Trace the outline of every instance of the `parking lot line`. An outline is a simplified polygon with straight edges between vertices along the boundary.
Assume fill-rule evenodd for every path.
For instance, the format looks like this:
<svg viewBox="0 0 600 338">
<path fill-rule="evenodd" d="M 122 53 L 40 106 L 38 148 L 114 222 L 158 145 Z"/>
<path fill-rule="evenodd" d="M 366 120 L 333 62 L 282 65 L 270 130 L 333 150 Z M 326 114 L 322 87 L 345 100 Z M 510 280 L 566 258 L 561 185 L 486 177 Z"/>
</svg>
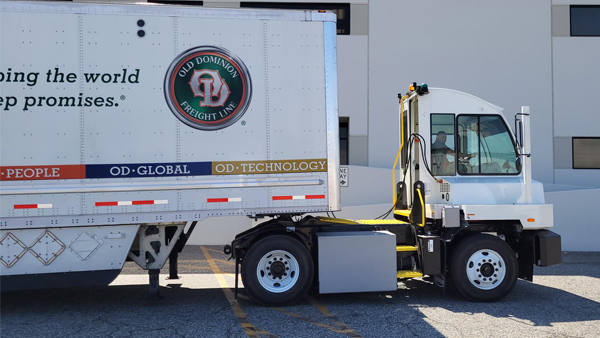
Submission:
<svg viewBox="0 0 600 338">
<path fill-rule="evenodd" d="M 224 260 L 218 259 L 213 259 L 217 262 L 218 262 L 229 265 L 235 265 L 235 263 L 231 261 Z"/>
<path fill-rule="evenodd" d="M 312 297 L 307 295 L 306 297 L 309 302 L 318 309 L 320 313 L 324 315 L 344 331 L 344 333 L 351 337 L 362 337 L 358 333 L 353 330 L 345 323 L 340 320 L 323 305 Z"/>
<path fill-rule="evenodd" d="M 219 253 L 222 254 L 223 252 L 223 250 L 219 250 L 210 248 L 206 248 L 206 250 Z"/>
<path fill-rule="evenodd" d="M 235 298 L 230 288 L 223 275 L 205 246 L 201 246 L 201 249 L 212 270 L 215 275 L 221 288 L 231 307 L 233 312 L 245 333 L 248 337 L 259 337 L 262 335 L 270 337 L 275 337 L 267 331 L 254 327 L 249 321 L 245 313 Z"/>
<path fill-rule="evenodd" d="M 287 310 L 283 308 L 277 307 L 272 307 L 271 309 L 275 310 L 290 317 L 302 320 L 311 324 L 319 327 L 324 328 L 333 332 L 351 336 L 351 337 L 356 337 L 351 335 L 351 328 L 349 331 L 344 329 L 337 328 L 330 325 L 313 320 L 296 313 Z M 237 297 L 248 301 L 254 301 L 250 297 L 245 295 L 239 294 Z"/>
</svg>

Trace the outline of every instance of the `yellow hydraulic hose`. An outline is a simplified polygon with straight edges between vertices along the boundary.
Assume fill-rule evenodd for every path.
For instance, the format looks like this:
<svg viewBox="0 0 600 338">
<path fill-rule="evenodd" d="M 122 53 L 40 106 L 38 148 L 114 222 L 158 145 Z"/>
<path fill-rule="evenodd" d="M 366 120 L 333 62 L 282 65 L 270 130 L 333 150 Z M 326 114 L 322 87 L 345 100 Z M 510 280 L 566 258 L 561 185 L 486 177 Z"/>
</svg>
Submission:
<svg viewBox="0 0 600 338">
<path fill-rule="evenodd" d="M 395 169 L 399 158 L 404 144 L 404 135 L 403 130 L 404 132 L 403 119 L 403 104 L 405 100 L 409 96 L 404 96 L 401 98 L 400 105 L 400 109 L 401 131 L 401 144 L 394 163 L 392 172 L 393 178 L 393 207 L 397 206 L 396 205 L 397 200 L 396 191 Z"/>
</svg>

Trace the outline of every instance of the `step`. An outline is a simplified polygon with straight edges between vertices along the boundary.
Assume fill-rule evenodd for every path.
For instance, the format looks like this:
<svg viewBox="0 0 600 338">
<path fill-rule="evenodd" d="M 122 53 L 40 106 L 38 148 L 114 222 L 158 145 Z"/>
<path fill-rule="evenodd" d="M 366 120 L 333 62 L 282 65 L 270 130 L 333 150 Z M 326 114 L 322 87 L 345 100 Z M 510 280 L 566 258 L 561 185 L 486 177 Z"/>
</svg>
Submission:
<svg viewBox="0 0 600 338">
<path fill-rule="evenodd" d="M 409 209 L 404 210 L 402 209 L 396 209 L 395 211 L 394 209 L 394 214 L 406 217 L 408 217 L 410 216 L 411 210 Z"/>
<path fill-rule="evenodd" d="M 399 252 L 417 251 L 417 247 L 416 246 L 400 245 L 401 246 L 396 246 L 396 251 Z"/>
<path fill-rule="evenodd" d="M 409 270 L 401 270 L 397 271 L 397 277 L 398 279 L 405 278 L 412 278 L 423 277 L 423 274 L 420 272 Z"/>
</svg>

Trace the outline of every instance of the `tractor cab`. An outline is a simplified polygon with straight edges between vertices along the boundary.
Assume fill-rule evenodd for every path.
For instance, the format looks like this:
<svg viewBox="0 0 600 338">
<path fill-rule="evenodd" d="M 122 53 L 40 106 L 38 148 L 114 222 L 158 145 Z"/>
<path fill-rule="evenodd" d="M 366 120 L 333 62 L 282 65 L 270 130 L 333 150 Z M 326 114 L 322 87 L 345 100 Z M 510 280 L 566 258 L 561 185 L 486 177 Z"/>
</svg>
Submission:
<svg viewBox="0 0 600 338">
<path fill-rule="evenodd" d="M 413 82 L 407 95 L 400 95 L 400 149 L 397 159 L 401 169 L 399 179 L 394 178 L 396 190 L 394 194 L 395 217 L 400 220 L 443 221 L 447 209 L 460 209 L 448 212 L 461 217 L 451 222 L 455 225 L 462 220 L 475 220 L 498 219 L 499 210 L 504 206 L 523 205 L 539 205 L 544 211 L 532 209 L 536 215 L 526 217 L 525 223 L 534 228 L 551 206 L 545 206 L 542 184 L 531 180 L 529 145 L 529 107 L 522 107 L 522 112 L 515 116 L 515 134 L 510 128 L 501 108 L 472 95 L 454 90 L 438 88 L 430 88 L 425 84 L 418 86 Z M 510 216 L 517 220 L 526 216 L 519 214 Z M 414 210 L 418 214 L 411 217 Z M 466 212 L 476 210 L 480 212 Z"/>
</svg>

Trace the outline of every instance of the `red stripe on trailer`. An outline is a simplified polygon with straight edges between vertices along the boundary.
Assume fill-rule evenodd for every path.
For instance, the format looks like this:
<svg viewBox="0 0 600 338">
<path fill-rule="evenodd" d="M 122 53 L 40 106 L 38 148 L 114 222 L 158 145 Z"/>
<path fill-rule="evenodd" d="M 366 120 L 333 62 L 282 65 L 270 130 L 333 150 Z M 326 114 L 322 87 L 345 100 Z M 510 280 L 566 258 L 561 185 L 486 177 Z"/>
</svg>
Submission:
<svg viewBox="0 0 600 338">
<path fill-rule="evenodd" d="M 227 202 L 230 200 L 227 198 L 208 198 L 207 201 L 209 203 L 223 202 Z"/>
<path fill-rule="evenodd" d="M 97 202 L 96 201 L 95 206 L 99 207 L 97 206 L 118 206 L 118 202 Z"/>
<path fill-rule="evenodd" d="M 274 196 L 273 195 L 272 200 L 296 200 L 315 199 L 325 199 L 325 195 L 295 195 L 293 196 Z"/>
<path fill-rule="evenodd" d="M 235 198 L 208 198 L 207 201 L 208 203 L 221 202 L 241 202 L 242 200 L 241 198 L 237 197 Z"/>
<path fill-rule="evenodd" d="M 143 200 L 141 201 L 132 201 L 132 205 L 150 205 L 155 204 L 155 201 L 153 200 Z"/>
<path fill-rule="evenodd" d="M 14 205 L 14 209 L 40 209 L 51 208 L 54 206 L 51 204 L 21 204 L 19 205 Z"/>
<path fill-rule="evenodd" d="M 14 209 L 38 209 L 37 204 L 23 204 L 21 205 L 14 205 Z"/>
<path fill-rule="evenodd" d="M 293 196 L 273 196 L 272 199 L 275 200 L 292 200 L 293 198 Z"/>
<path fill-rule="evenodd" d="M 95 206 L 97 207 L 108 206 L 119 206 L 140 205 L 151 205 L 164 204 L 168 204 L 168 200 L 140 200 L 138 201 L 117 201 L 99 202 L 95 202 Z"/>
</svg>

